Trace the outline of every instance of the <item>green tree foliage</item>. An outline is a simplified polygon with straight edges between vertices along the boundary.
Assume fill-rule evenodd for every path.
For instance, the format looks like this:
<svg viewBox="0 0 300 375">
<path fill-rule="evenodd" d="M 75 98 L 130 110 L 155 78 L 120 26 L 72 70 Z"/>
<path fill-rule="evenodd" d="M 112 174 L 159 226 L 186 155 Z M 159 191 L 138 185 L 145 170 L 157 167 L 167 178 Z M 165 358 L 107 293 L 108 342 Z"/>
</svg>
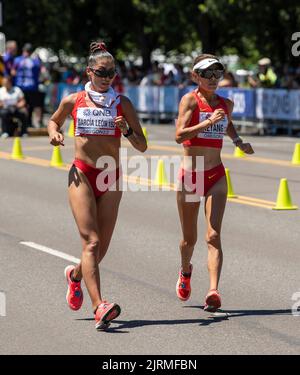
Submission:
<svg viewBox="0 0 300 375">
<path fill-rule="evenodd" d="M 92 39 L 105 39 L 113 54 L 135 52 L 142 56 L 145 70 L 149 67 L 151 52 L 158 47 L 164 52 L 172 51 L 190 53 L 200 41 L 202 45 L 203 52 L 210 53 L 223 54 L 229 51 L 239 54 L 245 61 L 255 63 L 259 56 L 269 56 L 278 65 L 291 60 L 291 35 L 300 29 L 300 7 L 297 0 L 268 0 L 264 2 L 257 0 L 119 0 L 63 0 L 55 2 L 51 0 L 3 0 L 4 22 L 3 30 L 8 38 L 17 40 L 20 45 L 29 41 L 36 45 L 48 46 L 57 51 L 62 49 L 69 53 L 86 56 Z"/>
<path fill-rule="evenodd" d="M 27 42 L 31 42 L 35 45 L 49 46 L 57 50 L 66 46 L 67 41 L 70 37 L 68 30 L 68 25 L 72 15 L 69 10 L 64 1 L 57 1 L 41 0 L 37 1 L 33 0 L 7 0 L 3 2 L 3 29 L 6 35 L 7 39 L 12 39 L 17 40 L 20 46 Z"/>
</svg>

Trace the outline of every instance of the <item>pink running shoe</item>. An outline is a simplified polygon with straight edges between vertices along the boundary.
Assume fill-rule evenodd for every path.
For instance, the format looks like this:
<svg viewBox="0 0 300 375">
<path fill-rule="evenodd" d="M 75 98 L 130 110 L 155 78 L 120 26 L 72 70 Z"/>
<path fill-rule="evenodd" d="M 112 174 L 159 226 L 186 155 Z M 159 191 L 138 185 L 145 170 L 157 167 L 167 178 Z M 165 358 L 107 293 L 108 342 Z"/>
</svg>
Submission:
<svg viewBox="0 0 300 375">
<path fill-rule="evenodd" d="M 208 293 L 206 297 L 205 303 L 204 310 L 210 312 L 216 312 L 221 306 L 221 297 L 218 290 L 214 289 L 211 289 Z"/>
<path fill-rule="evenodd" d="M 106 301 L 102 301 L 102 302 L 97 308 L 94 315 L 95 317 L 95 323 L 96 321 L 95 328 L 98 330 L 103 330 L 109 327 L 111 321 L 119 316 L 121 312 L 121 310 L 120 306 L 115 303 L 110 303 Z"/>
<path fill-rule="evenodd" d="M 70 276 L 72 271 L 75 269 L 75 266 L 71 265 L 65 268 L 64 274 L 68 284 L 68 288 L 66 298 L 67 302 L 69 306 L 72 310 L 78 310 L 81 308 L 83 301 L 83 293 L 81 287 L 81 282 L 76 282 L 72 281 Z"/>
<path fill-rule="evenodd" d="M 183 276 L 182 273 L 182 269 L 180 269 L 179 273 L 179 277 L 176 286 L 176 291 L 177 295 L 180 300 L 185 301 L 189 299 L 191 292 L 191 286 L 190 284 L 193 267 L 191 263 L 190 266 L 190 276 Z"/>
</svg>

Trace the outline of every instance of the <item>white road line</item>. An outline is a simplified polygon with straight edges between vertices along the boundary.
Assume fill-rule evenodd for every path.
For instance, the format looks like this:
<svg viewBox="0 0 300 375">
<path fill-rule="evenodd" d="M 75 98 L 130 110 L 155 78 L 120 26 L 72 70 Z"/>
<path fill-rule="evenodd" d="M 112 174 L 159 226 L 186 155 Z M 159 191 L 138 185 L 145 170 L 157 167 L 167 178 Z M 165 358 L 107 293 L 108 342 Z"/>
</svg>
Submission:
<svg viewBox="0 0 300 375">
<path fill-rule="evenodd" d="M 80 261 L 81 260 L 65 253 L 61 252 L 57 250 L 52 249 L 42 245 L 37 244 L 33 242 L 25 242 L 23 241 L 19 243 L 21 244 L 48 254 L 67 260 L 74 263 L 79 264 Z"/>
</svg>

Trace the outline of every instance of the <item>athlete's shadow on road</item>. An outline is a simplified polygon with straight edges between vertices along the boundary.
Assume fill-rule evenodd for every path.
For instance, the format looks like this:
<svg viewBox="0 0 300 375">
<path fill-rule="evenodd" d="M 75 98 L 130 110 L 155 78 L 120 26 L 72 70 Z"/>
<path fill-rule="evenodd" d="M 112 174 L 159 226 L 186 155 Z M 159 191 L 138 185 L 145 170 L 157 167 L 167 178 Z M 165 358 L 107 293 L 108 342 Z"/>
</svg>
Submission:
<svg viewBox="0 0 300 375">
<path fill-rule="evenodd" d="M 246 316 L 265 316 L 284 315 L 288 315 L 292 316 L 293 315 L 291 309 L 280 309 L 276 310 L 220 310 L 219 309 L 215 316 L 214 314 L 210 315 L 215 318 L 220 318 L 224 317 L 229 318 L 239 317 Z M 203 306 L 184 306 L 184 308 L 188 308 L 203 309 Z"/>
<path fill-rule="evenodd" d="M 200 326 L 207 326 L 213 324 L 218 323 L 229 318 L 226 316 L 219 317 L 212 316 L 208 313 L 207 319 L 200 318 L 198 319 L 184 319 L 178 320 L 180 319 L 172 320 L 132 320 L 128 321 L 120 320 L 116 319 L 106 331 L 112 333 L 129 333 L 129 331 L 124 331 L 124 329 L 131 329 L 146 326 L 151 326 L 170 325 L 172 326 L 177 325 L 196 324 Z M 93 318 L 85 318 L 83 319 L 75 319 L 78 321 L 93 321 Z M 194 307 L 201 308 L 200 306 L 189 306 Z"/>
<path fill-rule="evenodd" d="M 129 331 L 124 331 L 124 329 L 131 329 L 145 326 L 149 326 L 172 325 L 170 326 L 179 325 L 192 324 L 196 324 L 200 326 L 207 326 L 211 324 L 216 323 L 220 321 L 220 319 L 216 319 L 208 316 L 208 319 L 186 319 L 178 320 L 180 319 L 172 320 L 137 320 L 125 321 L 116 319 L 106 331 L 106 332 L 125 333 L 129 333 Z M 95 320 L 92 318 L 85 319 L 75 319 L 78 320 L 85 320 L 83 321 L 91 320 Z"/>
<path fill-rule="evenodd" d="M 232 318 L 246 316 L 265 316 L 284 315 L 288 315 L 292 316 L 292 313 L 290 309 L 284 310 L 219 310 L 215 313 L 207 313 L 207 319 L 199 318 L 201 319 L 163 320 L 137 320 L 125 321 L 116 319 L 112 324 L 106 331 L 108 333 L 129 333 L 129 331 L 124 331 L 124 329 L 131 329 L 145 326 L 149 326 L 156 325 L 154 326 L 165 325 L 175 325 L 196 324 L 200 326 L 208 326 L 212 324 L 216 324 L 220 323 L 225 320 L 228 320 Z M 203 306 L 185 306 L 182 308 L 189 308 L 202 309 L 203 311 Z M 93 318 L 87 318 L 83 319 L 75 319 L 81 321 L 93 321 Z"/>
</svg>

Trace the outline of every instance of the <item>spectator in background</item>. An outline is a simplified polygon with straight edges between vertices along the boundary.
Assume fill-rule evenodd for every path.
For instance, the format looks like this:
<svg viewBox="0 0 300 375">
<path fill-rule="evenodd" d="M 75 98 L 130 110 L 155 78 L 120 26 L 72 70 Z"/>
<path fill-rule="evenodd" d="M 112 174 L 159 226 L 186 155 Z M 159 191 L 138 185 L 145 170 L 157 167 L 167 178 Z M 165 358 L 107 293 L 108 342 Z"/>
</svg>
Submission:
<svg viewBox="0 0 300 375">
<path fill-rule="evenodd" d="M 175 63 L 177 64 L 174 64 L 175 71 L 174 73 L 174 77 L 177 85 L 182 85 L 184 82 L 186 78 L 186 76 L 183 70 L 183 66 L 181 64 Z"/>
<path fill-rule="evenodd" d="M 39 80 L 38 90 L 38 94 L 40 106 L 37 111 L 40 111 L 40 117 L 41 121 L 40 122 L 40 126 L 43 126 L 44 109 L 46 104 L 45 101 L 49 86 L 51 82 L 51 76 L 49 68 L 47 65 L 42 63 L 40 71 Z M 49 98 L 47 98 L 47 102 L 49 103 Z"/>
<path fill-rule="evenodd" d="M 170 70 L 168 74 L 166 76 L 163 83 L 165 84 L 163 85 L 170 86 L 174 86 L 178 84 L 178 83 L 175 78 L 174 74 L 172 70 Z"/>
<path fill-rule="evenodd" d="M 120 60 L 120 62 L 119 60 L 116 66 L 117 73 L 122 82 L 122 86 L 124 83 L 124 78 L 125 78 L 127 73 L 127 69 L 126 65 L 124 61 Z"/>
<path fill-rule="evenodd" d="M 38 87 L 39 87 L 39 77 L 41 66 L 41 60 L 36 56 L 32 56 L 33 49 L 31 43 L 26 43 L 23 47 L 22 51 L 22 55 L 15 58 L 12 70 L 12 72 L 15 76 L 15 85 L 21 89 L 24 93 L 28 108 L 28 115 L 30 126 L 32 126 L 32 115 L 35 108 L 37 108 L 37 112 L 38 122 L 39 126 L 43 126 L 42 120 L 44 103 L 42 101 L 44 97 L 40 95 Z"/>
<path fill-rule="evenodd" d="M 80 75 L 76 69 L 72 66 L 70 65 L 64 73 L 63 75 L 63 79 L 66 84 L 77 85 L 80 83 Z"/>
<path fill-rule="evenodd" d="M 50 78 L 50 82 L 53 83 L 57 83 L 61 82 L 62 78 L 62 73 L 61 75 L 60 67 L 59 63 L 55 63 L 51 65 L 50 66 L 49 70 Z"/>
<path fill-rule="evenodd" d="M 80 84 L 85 85 L 89 80 L 86 70 L 85 70 L 81 72 L 81 75 Z"/>
<path fill-rule="evenodd" d="M 226 70 L 224 73 L 223 79 L 219 82 L 218 86 L 219 88 L 234 87 L 238 87 L 238 84 L 232 72 Z"/>
<path fill-rule="evenodd" d="M 287 64 L 285 64 L 283 68 L 283 75 L 281 78 L 280 83 L 280 87 L 286 89 L 295 89 L 299 88 L 296 81 L 296 74 L 295 69 L 291 67 Z"/>
<path fill-rule="evenodd" d="M 3 87 L 0 88 L 0 117 L 2 121 L 2 133 L 1 137 L 6 138 L 14 133 L 13 118 L 18 118 L 21 122 L 21 136 L 27 135 L 27 119 L 26 102 L 24 98 L 24 95 L 21 89 L 13 85 L 11 76 L 6 76 L 3 80 Z"/>
<path fill-rule="evenodd" d="M 5 75 L 5 66 L 4 61 L 2 56 L 0 54 L 0 86 L 4 85 L 3 84 L 3 79 Z"/>
<path fill-rule="evenodd" d="M 13 67 L 14 59 L 16 58 L 17 54 L 17 45 L 16 41 L 12 40 L 8 40 L 6 44 L 6 51 L 3 56 L 4 63 L 5 67 L 5 75 L 11 75 L 11 71 Z"/>
<path fill-rule="evenodd" d="M 139 84 L 139 79 L 138 72 L 136 68 L 137 67 L 131 66 L 125 74 L 124 85 L 134 86 Z"/>
<path fill-rule="evenodd" d="M 296 89 L 300 89 L 300 63 L 296 69 L 295 68 L 294 84 Z"/>
<path fill-rule="evenodd" d="M 164 69 L 159 67 L 159 63 L 156 61 L 154 61 L 150 70 L 146 76 L 141 80 L 140 85 L 143 86 L 161 85 L 163 81 L 164 71 Z"/>
<path fill-rule="evenodd" d="M 276 86 L 277 80 L 277 76 L 271 66 L 271 60 L 268 58 L 263 58 L 258 61 L 258 71 L 257 75 L 253 78 L 254 77 L 249 76 L 249 83 L 251 87 L 255 88 L 259 87 L 264 88 L 272 88 Z"/>
</svg>

